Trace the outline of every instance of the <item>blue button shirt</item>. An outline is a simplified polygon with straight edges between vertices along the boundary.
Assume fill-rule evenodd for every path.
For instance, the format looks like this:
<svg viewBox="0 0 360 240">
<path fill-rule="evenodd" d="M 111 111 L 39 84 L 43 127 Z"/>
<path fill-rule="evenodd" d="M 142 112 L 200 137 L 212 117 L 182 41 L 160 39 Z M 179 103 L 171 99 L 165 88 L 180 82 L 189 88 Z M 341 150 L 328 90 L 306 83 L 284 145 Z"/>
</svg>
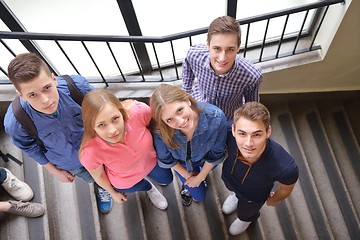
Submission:
<svg viewBox="0 0 360 240">
<path fill-rule="evenodd" d="M 65 80 L 60 77 L 57 77 L 58 84 L 57 88 L 59 93 L 58 115 L 40 113 L 36 111 L 26 102 L 20 99 L 20 103 L 26 112 L 30 117 L 34 123 L 38 131 L 38 136 L 43 142 L 48 151 L 45 154 L 40 148 L 34 139 L 30 137 L 14 116 L 11 105 L 9 107 L 5 116 L 4 121 L 5 131 L 11 136 L 12 142 L 29 156 L 42 165 L 46 164 L 50 162 L 59 168 L 65 170 L 72 170 L 82 167 L 78 157 L 78 152 L 81 142 L 83 134 L 83 125 L 81 111 L 81 107 L 71 98 L 70 93 Z M 87 80 L 81 76 L 71 76 L 79 90 L 84 94 L 93 89 Z"/>
</svg>

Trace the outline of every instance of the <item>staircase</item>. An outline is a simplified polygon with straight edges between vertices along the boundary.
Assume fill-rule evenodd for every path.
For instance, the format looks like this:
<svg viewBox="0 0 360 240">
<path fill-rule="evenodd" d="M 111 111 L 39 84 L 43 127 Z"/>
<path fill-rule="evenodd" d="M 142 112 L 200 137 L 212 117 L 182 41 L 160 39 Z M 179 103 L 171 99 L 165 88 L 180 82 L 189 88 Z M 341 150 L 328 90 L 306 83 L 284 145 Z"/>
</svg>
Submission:
<svg viewBox="0 0 360 240">
<path fill-rule="evenodd" d="M 294 158 L 300 170 L 300 177 L 291 196 L 275 208 L 264 205 L 259 219 L 243 234 L 236 236 L 229 236 L 228 229 L 237 214 L 223 215 L 221 211 L 221 205 L 230 193 L 221 180 L 221 165 L 211 172 L 207 180 L 208 185 L 206 201 L 202 203 L 193 202 L 189 207 L 182 207 L 179 191 L 181 185 L 174 174 L 174 183 L 164 187 L 157 185 L 169 202 L 169 208 L 163 212 L 152 206 L 145 192 L 129 194 L 127 203 L 115 204 L 109 214 L 103 215 L 97 211 L 93 185 L 77 179 L 74 184 L 61 183 L 32 160 L 28 159 L 22 152 L 10 143 L 10 139 L 1 128 L 0 135 L 0 149 L 5 153 L 10 153 L 25 163 L 22 167 L 12 161 L 5 163 L 1 161 L 0 165 L 8 168 L 17 176 L 29 183 L 35 192 L 34 202 L 42 202 L 46 207 L 46 212 L 42 218 L 28 219 L 0 213 L 0 239 L 60 239 L 78 239 L 89 240 L 93 239 L 168 240 L 172 239 L 177 240 L 189 239 L 193 240 L 252 239 L 278 240 L 283 239 L 360 239 L 360 233 L 360 119 L 360 91 L 346 92 L 269 95 L 262 95 L 261 100 L 270 110 L 272 117 L 271 123 L 273 128 L 272 138 L 284 146 Z M 9 103 L 1 102 L 0 113 L 2 118 Z M 5 191 L 1 189 L 0 200 L 10 199 Z"/>
</svg>

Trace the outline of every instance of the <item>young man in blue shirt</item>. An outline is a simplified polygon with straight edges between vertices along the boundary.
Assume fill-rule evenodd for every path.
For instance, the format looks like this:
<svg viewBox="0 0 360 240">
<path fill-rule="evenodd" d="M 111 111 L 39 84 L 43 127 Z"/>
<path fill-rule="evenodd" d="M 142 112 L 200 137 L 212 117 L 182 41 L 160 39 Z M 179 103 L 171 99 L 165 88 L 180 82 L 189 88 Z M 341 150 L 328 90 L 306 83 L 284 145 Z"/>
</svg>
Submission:
<svg viewBox="0 0 360 240">
<path fill-rule="evenodd" d="M 270 138 L 271 131 L 270 120 L 270 114 L 267 108 L 259 102 L 248 102 L 235 111 L 232 132 L 236 140 L 237 148 L 237 157 L 234 159 L 226 159 L 223 164 L 222 174 L 222 178 L 227 188 L 235 193 L 228 196 L 223 205 L 222 210 L 225 214 L 229 214 L 236 210 L 238 218 L 230 225 L 229 231 L 231 235 L 237 235 L 245 231 L 253 221 L 255 221 L 260 215 L 259 209 L 266 203 L 269 206 L 275 206 L 290 195 L 297 181 L 299 175 L 298 168 L 294 160 L 283 147 Z M 275 191 L 272 190 L 275 182 L 279 182 L 279 185 Z"/>
<path fill-rule="evenodd" d="M 34 159 L 52 174 L 61 182 L 73 182 L 76 176 L 81 178 L 90 183 L 94 182 L 92 177 L 81 164 L 78 158 L 78 153 L 83 133 L 83 125 L 81 113 L 81 106 L 75 102 L 70 95 L 70 91 L 65 80 L 61 77 L 56 77 L 50 71 L 47 65 L 36 55 L 32 53 L 25 53 L 19 55 L 12 60 L 8 67 L 8 72 L 9 78 L 14 85 L 17 93 L 20 98 L 20 103 L 22 107 L 32 120 L 38 132 L 38 136 L 42 140 L 47 151 L 43 151 L 37 143 L 17 120 L 10 105 L 4 118 L 5 131 L 10 135 L 14 144 L 22 150 L 30 157 Z M 96 186 L 96 190 L 99 210 L 104 213 L 109 213 L 112 203 L 111 196 L 103 189 Z M 86 79 L 80 76 L 72 76 L 75 84 L 80 91 L 84 95 L 93 88 Z"/>
</svg>

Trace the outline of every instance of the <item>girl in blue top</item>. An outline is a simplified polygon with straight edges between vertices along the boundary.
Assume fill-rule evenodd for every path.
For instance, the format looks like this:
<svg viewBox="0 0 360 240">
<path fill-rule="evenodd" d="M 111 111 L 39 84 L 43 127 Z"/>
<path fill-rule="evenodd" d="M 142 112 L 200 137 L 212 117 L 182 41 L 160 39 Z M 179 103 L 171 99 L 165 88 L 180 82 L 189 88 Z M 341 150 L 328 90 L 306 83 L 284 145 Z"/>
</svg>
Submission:
<svg viewBox="0 0 360 240">
<path fill-rule="evenodd" d="M 150 99 L 150 105 L 153 117 L 156 121 L 157 126 L 154 132 L 154 143 L 157 154 L 159 165 L 165 168 L 172 168 L 178 175 L 185 188 L 182 192 L 183 200 L 183 205 L 188 205 L 192 202 L 189 193 L 197 201 L 204 201 L 206 194 L 205 184 L 204 181 L 210 171 L 216 166 L 224 160 L 226 153 L 226 118 L 223 112 L 217 107 L 208 103 L 197 103 L 194 98 L 178 87 L 166 84 L 161 84 L 154 92 Z M 188 195 L 188 200 L 184 199 L 184 195 Z"/>
</svg>

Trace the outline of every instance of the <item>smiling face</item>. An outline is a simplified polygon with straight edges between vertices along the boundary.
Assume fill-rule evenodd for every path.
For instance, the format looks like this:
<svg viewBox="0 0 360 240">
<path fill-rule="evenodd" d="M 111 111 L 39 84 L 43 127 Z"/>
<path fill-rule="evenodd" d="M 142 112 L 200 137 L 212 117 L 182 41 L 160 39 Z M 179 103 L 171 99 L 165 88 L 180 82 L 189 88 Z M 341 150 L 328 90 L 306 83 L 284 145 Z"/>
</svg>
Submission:
<svg viewBox="0 0 360 240">
<path fill-rule="evenodd" d="M 239 50 L 238 36 L 233 33 L 219 33 L 212 35 L 210 42 L 207 43 L 207 46 L 210 53 L 210 62 L 211 66 L 217 75 L 225 74 L 231 69 L 235 61 L 236 55 Z"/>
<path fill-rule="evenodd" d="M 41 69 L 39 76 L 30 81 L 21 83 L 19 85 L 19 89 L 17 92 L 18 96 L 22 98 L 22 99 L 30 104 L 36 111 L 47 114 L 53 114 L 57 109 L 59 101 L 59 96 L 57 88 L 57 80 L 52 73 L 51 76 L 47 75 L 45 71 Z"/>
<path fill-rule="evenodd" d="M 261 155 L 264 151 L 266 147 L 267 140 L 270 136 L 271 132 L 271 127 L 270 125 L 267 132 L 264 123 L 260 120 L 255 121 L 247 119 L 241 116 L 232 126 L 232 133 L 236 140 L 237 146 L 241 154 L 245 159 L 245 160 L 251 164 L 255 162 L 259 159 Z"/>
<path fill-rule="evenodd" d="M 94 129 L 98 136 L 104 140 L 108 142 L 113 144 L 124 141 L 125 129 L 124 121 L 123 117 L 121 113 L 117 107 L 110 103 L 106 103 L 102 109 L 99 113 L 95 121 Z"/>
<path fill-rule="evenodd" d="M 171 103 L 167 103 L 163 108 L 161 116 L 162 121 L 168 125 L 170 127 L 174 129 L 177 129 L 181 131 L 185 134 L 193 132 L 197 125 L 197 114 L 191 107 L 191 103 L 188 99 L 187 101 L 176 101 Z"/>
</svg>

